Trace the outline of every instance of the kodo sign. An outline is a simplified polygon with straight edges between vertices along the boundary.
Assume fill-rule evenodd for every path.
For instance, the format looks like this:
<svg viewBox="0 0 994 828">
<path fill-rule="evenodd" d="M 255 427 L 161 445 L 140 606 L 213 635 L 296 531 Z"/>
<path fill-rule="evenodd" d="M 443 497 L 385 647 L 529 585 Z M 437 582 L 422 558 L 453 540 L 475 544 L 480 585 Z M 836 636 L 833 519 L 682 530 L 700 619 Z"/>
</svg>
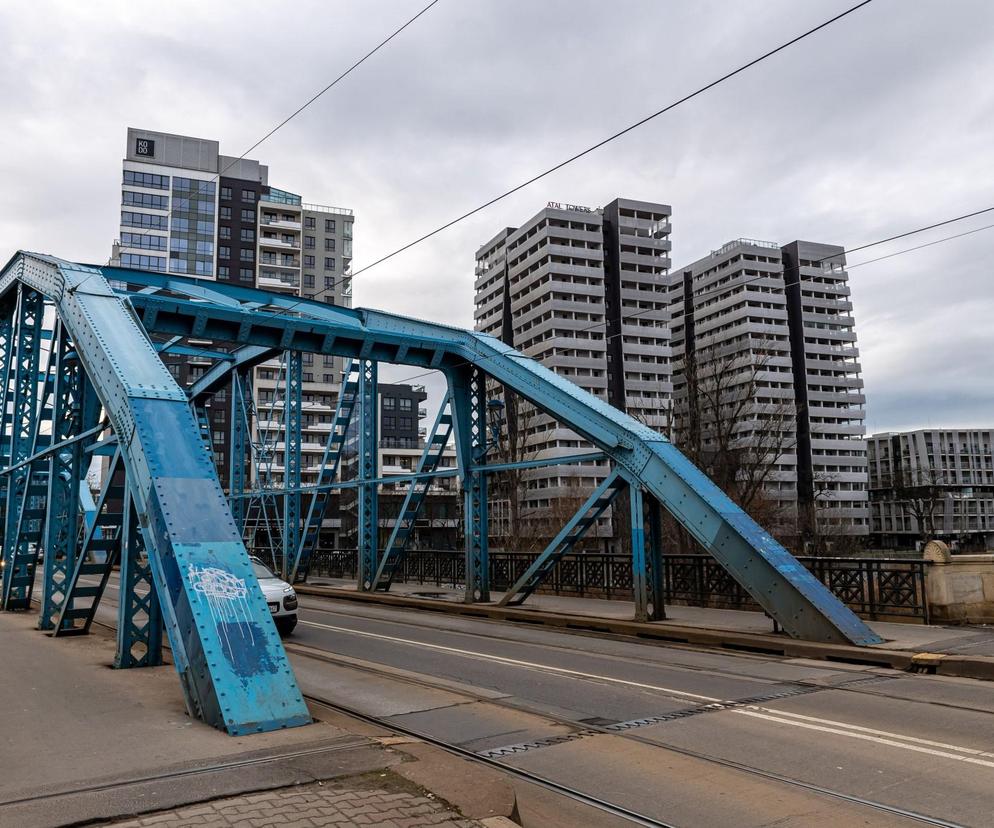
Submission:
<svg viewBox="0 0 994 828">
<path fill-rule="evenodd" d="M 135 154 L 141 156 L 154 157 L 155 141 L 147 138 L 137 138 L 135 146 Z"/>
</svg>

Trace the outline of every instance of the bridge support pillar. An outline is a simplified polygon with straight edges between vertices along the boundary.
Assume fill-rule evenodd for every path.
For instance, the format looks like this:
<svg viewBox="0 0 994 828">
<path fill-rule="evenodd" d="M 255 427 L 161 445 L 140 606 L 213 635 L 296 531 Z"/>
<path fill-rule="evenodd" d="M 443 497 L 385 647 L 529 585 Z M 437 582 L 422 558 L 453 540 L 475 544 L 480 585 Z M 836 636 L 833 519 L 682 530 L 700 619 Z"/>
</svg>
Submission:
<svg viewBox="0 0 994 828">
<path fill-rule="evenodd" d="M 286 387 L 284 417 L 285 436 L 284 445 L 284 506 L 282 540 L 282 577 L 292 581 L 300 535 L 301 501 L 301 452 L 302 362 L 301 351 L 288 351 L 286 357 Z"/>
<path fill-rule="evenodd" d="M 465 599 L 467 603 L 490 601 L 488 538 L 489 533 L 487 480 L 485 467 L 487 448 L 487 414 L 486 381 L 484 372 L 476 366 L 454 369 L 449 376 L 453 421 L 456 437 L 457 460 L 463 488 L 465 549 Z"/>
<path fill-rule="evenodd" d="M 3 388 L 4 412 L 9 399 L 12 405 L 9 465 L 16 465 L 31 455 L 36 433 L 38 379 L 44 311 L 44 299 L 38 291 L 22 285 L 19 289 L 9 352 L 11 361 L 7 375 L 12 383 L 12 388 Z M 7 483 L 3 554 L 4 564 L 2 582 L 3 609 L 24 609 L 29 591 L 25 585 L 14 586 L 23 567 L 17 559 L 18 539 L 28 499 L 27 495 L 33 464 L 28 464 L 10 473 Z"/>
<path fill-rule="evenodd" d="M 139 518 L 130 489 L 125 489 L 120 563 L 120 577 L 117 649 L 114 664 L 115 668 L 128 668 L 162 665 L 162 640 L 163 624 L 161 611 Z"/>
<path fill-rule="evenodd" d="M 638 483 L 630 483 L 628 488 L 630 511 L 631 543 L 633 570 L 633 589 L 635 605 L 635 621 L 653 621 L 665 619 L 663 596 L 662 522 L 659 503 L 650 495 L 647 499 Z"/>
<path fill-rule="evenodd" d="M 361 591 L 373 590 L 378 564 L 378 484 L 366 482 L 378 477 L 377 380 L 377 362 L 363 358 L 360 364 L 359 387 L 358 457 L 359 473 L 358 500 L 358 586 Z"/>
</svg>

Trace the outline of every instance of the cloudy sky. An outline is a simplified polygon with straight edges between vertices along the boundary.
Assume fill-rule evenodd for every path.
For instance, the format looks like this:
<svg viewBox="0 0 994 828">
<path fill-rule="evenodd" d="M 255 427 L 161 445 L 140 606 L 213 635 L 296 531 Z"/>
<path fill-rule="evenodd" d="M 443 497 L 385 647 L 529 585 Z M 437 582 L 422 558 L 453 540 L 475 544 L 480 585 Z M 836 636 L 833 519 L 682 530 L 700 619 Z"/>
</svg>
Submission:
<svg viewBox="0 0 994 828">
<path fill-rule="evenodd" d="M 875 0 L 869 6 L 676 110 L 356 279 L 355 302 L 464 326 L 472 325 L 473 251 L 500 228 L 519 224 L 550 200 L 598 206 L 620 195 L 673 205 L 673 265 L 688 263 L 729 239 L 745 236 L 784 243 L 798 238 L 854 246 L 994 204 L 994 4 L 986 0 Z M 270 166 L 270 183 L 319 202 L 356 210 L 356 269 L 850 6 L 856 0 L 611 0 L 442 0 L 404 33 L 252 154 Z M 105 261 L 118 228 L 120 170 L 127 125 L 219 139 L 225 154 L 238 155 L 428 1 L 251 2 L 9 2 L 0 5 L 0 166 L 0 256 L 24 247 L 82 261 Z M 994 426 L 994 233 L 993 229 L 852 269 L 852 287 L 867 390 L 869 430 L 933 426 Z M 853 264 L 994 223 L 994 213 L 850 256 Z"/>
</svg>

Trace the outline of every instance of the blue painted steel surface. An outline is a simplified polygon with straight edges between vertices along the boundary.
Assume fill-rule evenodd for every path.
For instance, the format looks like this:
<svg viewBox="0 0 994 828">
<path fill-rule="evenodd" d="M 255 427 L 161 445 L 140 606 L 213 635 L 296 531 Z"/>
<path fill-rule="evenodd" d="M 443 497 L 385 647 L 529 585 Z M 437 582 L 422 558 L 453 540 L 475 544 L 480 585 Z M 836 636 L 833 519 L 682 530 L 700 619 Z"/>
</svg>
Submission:
<svg viewBox="0 0 994 828">
<path fill-rule="evenodd" d="M 234 524 L 240 537 L 244 534 L 246 502 L 243 498 L 246 489 L 247 467 L 247 449 L 250 439 L 250 426 L 246 404 L 246 396 L 251 394 L 251 382 L 249 372 L 240 370 L 231 373 L 229 435 L 229 501 Z M 193 394 L 193 400 L 198 398 Z"/>
<path fill-rule="evenodd" d="M 34 254 L 17 254 L 0 274 L 0 297 L 20 287 L 41 292 L 52 300 L 108 415 L 120 443 L 129 488 L 148 544 L 153 578 L 189 710 L 233 735 L 305 724 L 311 721 L 209 458 L 201 442 L 185 393 L 176 385 L 132 313 L 131 306 L 109 287 L 100 270 Z"/>
<path fill-rule="evenodd" d="M 300 351 L 293 351 L 286 354 L 286 390 L 284 412 L 285 416 L 284 453 L 285 458 L 283 528 L 282 536 L 283 554 L 281 575 L 291 579 L 300 540 L 301 495 L 299 490 L 301 479 L 302 355 Z"/>
<path fill-rule="evenodd" d="M 417 478 L 411 481 L 397 516 L 374 579 L 374 589 L 388 591 L 395 573 L 402 562 L 414 530 L 417 517 L 435 477 L 429 476 L 438 469 L 453 431 L 453 419 L 451 399 L 448 395 L 440 406 L 434 423 L 427 439 L 416 470 Z"/>
<path fill-rule="evenodd" d="M 318 489 L 312 493 L 300 538 L 300 543 L 290 578 L 291 582 L 306 579 L 311 557 L 317 548 L 322 524 L 331 498 L 331 491 L 328 487 L 334 482 L 340 465 L 343 451 L 359 392 L 359 362 L 353 359 L 346 367 L 339 392 L 335 411 L 324 450 L 317 482 Z"/>
<path fill-rule="evenodd" d="M 515 583 L 506 592 L 499 605 L 518 605 L 524 602 L 542 583 L 562 557 L 571 551 L 576 543 L 583 538 L 589 529 L 612 503 L 625 484 L 624 477 L 616 470 L 612 470 L 593 491 L 550 543 Z M 636 571 L 640 571 L 644 566 L 644 541 L 640 544 L 636 541 L 635 528 L 633 523 L 633 558 Z M 641 520 L 638 525 L 638 532 L 642 531 Z M 635 587 L 638 591 L 637 581 Z"/>
<path fill-rule="evenodd" d="M 360 361 L 359 390 L 358 454 L 359 470 L 358 509 L 359 581 L 360 589 L 367 591 L 372 589 L 378 563 L 378 485 L 374 481 L 378 475 L 378 458 L 377 363 L 364 358 Z"/>
<path fill-rule="evenodd" d="M 453 420 L 458 465 L 463 484 L 466 581 L 465 601 L 490 601 L 488 543 L 489 535 L 487 485 L 485 467 L 487 448 L 487 408 L 485 375 L 481 367 L 461 365 L 448 372 L 449 393 L 453 403 Z"/>
<path fill-rule="evenodd" d="M 27 285 L 18 285 L 17 307 L 11 339 L 10 389 L 5 387 L 3 404 L 5 409 L 9 393 L 11 412 L 10 465 L 16 465 L 33 454 L 38 413 L 38 374 L 41 350 L 44 303 L 41 293 Z M 38 494 L 35 489 L 43 484 L 31 479 L 36 471 L 33 463 L 19 468 L 9 475 L 3 541 L 3 567 L 1 604 L 6 610 L 26 608 L 33 579 L 34 567 L 30 560 L 33 545 L 27 537 L 29 531 L 34 534 L 40 521 L 32 500 Z"/>
<path fill-rule="evenodd" d="M 121 539 L 117 645 L 114 666 L 118 669 L 161 665 L 162 661 L 162 614 L 154 584 L 146 546 L 139 519 L 130 490 L 124 492 L 123 522 Z"/>
<path fill-rule="evenodd" d="M 189 336 L 197 319 L 202 337 L 263 347 L 279 347 L 448 370 L 473 364 L 596 445 L 665 507 L 790 635 L 813 640 L 874 644 L 881 640 L 661 435 L 492 337 L 373 310 L 355 310 L 219 284 L 198 285 L 195 280 L 103 268 L 107 276 L 158 288 L 158 293 L 129 293 L 147 328 L 165 334 Z M 207 301 L 191 304 L 185 297 L 192 295 Z"/>
</svg>

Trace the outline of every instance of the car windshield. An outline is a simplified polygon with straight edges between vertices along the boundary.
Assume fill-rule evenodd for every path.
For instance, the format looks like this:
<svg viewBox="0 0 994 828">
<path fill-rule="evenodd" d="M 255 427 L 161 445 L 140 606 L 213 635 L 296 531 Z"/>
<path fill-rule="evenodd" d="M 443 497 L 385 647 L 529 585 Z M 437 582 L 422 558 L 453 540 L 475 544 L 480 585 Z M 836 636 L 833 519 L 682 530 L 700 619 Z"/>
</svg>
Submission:
<svg viewBox="0 0 994 828">
<path fill-rule="evenodd" d="M 272 579 L 277 577 L 275 575 L 270 569 L 260 562 L 252 561 L 252 565 L 256 578 L 260 580 L 265 579 Z"/>
</svg>

